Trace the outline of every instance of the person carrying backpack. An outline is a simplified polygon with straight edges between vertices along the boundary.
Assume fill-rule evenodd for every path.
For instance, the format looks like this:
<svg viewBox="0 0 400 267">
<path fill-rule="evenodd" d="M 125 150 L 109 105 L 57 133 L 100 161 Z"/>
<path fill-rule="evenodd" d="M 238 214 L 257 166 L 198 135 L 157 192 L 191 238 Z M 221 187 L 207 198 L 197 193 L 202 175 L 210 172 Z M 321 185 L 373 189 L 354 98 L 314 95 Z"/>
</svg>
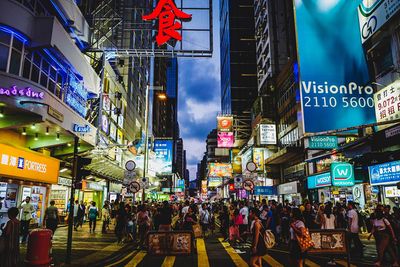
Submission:
<svg viewBox="0 0 400 267">
<path fill-rule="evenodd" d="M 93 201 L 90 206 L 88 212 L 89 221 L 90 233 L 95 232 L 96 225 L 96 221 L 99 214 L 98 210 L 96 206 L 96 202 Z"/>
<path fill-rule="evenodd" d="M 59 218 L 58 211 L 57 207 L 55 207 L 55 202 L 53 199 L 51 202 L 50 200 L 50 205 L 45 211 L 45 224 L 46 228 L 51 230 L 52 232 L 52 234 L 53 236 L 57 228 L 59 222 Z"/>
</svg>

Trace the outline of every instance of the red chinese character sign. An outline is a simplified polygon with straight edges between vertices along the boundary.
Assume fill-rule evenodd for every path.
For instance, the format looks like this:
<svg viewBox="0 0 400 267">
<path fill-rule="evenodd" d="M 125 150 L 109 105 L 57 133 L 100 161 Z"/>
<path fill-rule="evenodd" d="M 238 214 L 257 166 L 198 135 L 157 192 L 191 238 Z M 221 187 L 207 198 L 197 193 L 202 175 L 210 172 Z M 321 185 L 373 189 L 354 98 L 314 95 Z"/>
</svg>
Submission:
<svg viewBox="0 0 400 267">
<path fill-rule="evenodd" d="M 182 41 L 182 36 L 179 32 L 182 28 L 182 24 L 176 20 L 186 21 L 190 21 L 192 19 L 192 15 L 184 12 L 177 8 L 176 3 L 172 0 L 159 0 L 156 7 L 151 14 L 145 15 L 142 18 L 147 21 L 150 20 L 154 20 L 158 19 L 158 31 L 155 39 L 159 47 L 167 43 L 175 47 L 176 41 Z"/>
</svg>

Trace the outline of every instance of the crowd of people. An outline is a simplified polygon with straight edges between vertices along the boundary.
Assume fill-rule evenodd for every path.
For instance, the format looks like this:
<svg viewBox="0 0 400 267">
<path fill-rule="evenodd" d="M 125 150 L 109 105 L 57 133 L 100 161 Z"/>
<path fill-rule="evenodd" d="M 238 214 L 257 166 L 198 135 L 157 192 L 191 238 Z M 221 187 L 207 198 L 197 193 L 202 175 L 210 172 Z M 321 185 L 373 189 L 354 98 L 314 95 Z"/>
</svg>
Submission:
<svg viewBox="0 0 400 267">
<path fill-rule="evenodd" d="M 225 240 L 233 245 L 240 243 L 250 245 L 251 258 L 250 262 L 251 266 L 262 266 L 262 257 L 269 251 L 265 242 L 265 236 L 268 232 L 272 233 L 277 244 L 289 248 L 294 266 L 302 266 L 306 253 L 299 244 L 299 238 L 307 234 L 309 229 L 346 229 L 349 242 L 352 246 L 351 251 L 353 255 L 363 256 L 364 247 L 360 239 L 360 233 L 369 234 L 368 239 L 374 236 L 377 253 L 376 267 L 384 261 L 386 252 L 392 262 L 392 266 L 398 266 L 400 230 L 400 209 L 396 207 L 392 210 L 390 206 L 377 205 L 374 212 L 368 215 L 358 210 L 356 204 L 351 202 L 334 204 L 329 202 L 323 204 L 313 203 L 306 201 L 301 205 L 296 205 L 287 201 L 280 203 L 263 199 L 262 201 L 222 201 L 206 203 L 197 203 L 187 200 L 183 202 L 147 202 L 143 204 L 118 200 L 105 202 L 100 210 L 94 201 L 87 205 L 82 202 L 75 201 L 73 213 L 73 224 L 76 231 L 88 220 L 90 233 L 95 233 L 97 221 L 101 220 L 102 224 L 101 233 L 108 233 L 114 231 L 118 243 L 136 242 L 140 248 L 146 248 L 146 236 L 149 231 L 163 231 L 186 230 L 193 231 L 196 237 L 208 238 L 216 234 L 217 227 Z M 32 210 L 29 197 L 17 208 L 11 208 L 8 212 L 9 220 L 3 230 L 3 238 L 7 252 L 7 260 L 2 261 L 4 266 L 11 266 L 18 258 L 20 235 L 22 235 L 21 243 L 26 241 Z M 44 219 L 44 226 L 54 233 L 59 222 L 58 210 L 54 205 L 54 201 L 50 201 L 50 206 L 46 209 Z"/>
</svg>

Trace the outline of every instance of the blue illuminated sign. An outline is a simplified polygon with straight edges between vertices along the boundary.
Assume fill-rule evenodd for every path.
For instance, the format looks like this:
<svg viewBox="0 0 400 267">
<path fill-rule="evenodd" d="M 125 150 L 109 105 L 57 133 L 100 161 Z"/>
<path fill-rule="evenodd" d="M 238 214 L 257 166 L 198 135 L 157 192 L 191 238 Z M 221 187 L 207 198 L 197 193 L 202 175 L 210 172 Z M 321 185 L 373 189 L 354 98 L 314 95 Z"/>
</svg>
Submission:
<svg viewBox="0 0 400 267">
<path fill-rule="evenodd" d="M 395 183 L 400 182 L 400 161 L 391 161 L 393 162 L 389 162 L 381 164 L 370 166 L 368 167 L 371 186 L 372 185 L 392 184 Z"/>
<path fill-rule="evenodd" d="M 86 89 L 83 85 L 81 81 L 78 80 L 73 74 L 69 75 L 69 83 L 65 97 L 65 103 L 78 113 L 78 114 L 84 118 L 86 117 L 87 110 L 86 105 L 87 105 L 87 101 L 88 93 Z"/>
<path fill-rule="evenodd" d="M 312 189 L 324 187 L 331 186 L 331 176 L 330 172 L 325 172 L 327 173 L 323 173 L 309 176 L 308 178 L 307 176 L 307 181 L 308 189 Z"/>
<path fill-rule="evenodd" d="M 156 155 L 156 163 L 155 163 L 159 168 L 157 169 L 160 169 L 160 174 L 171 174 L 172 172 L 173 147 L 173 140 L 170 140 L 158 139 L 154 141 L 154 151 Z"/>
<path fill-rule="evenodd" d="M 274 186 L 255 186 L 254 189 L 254 195 L 277 195 L 277 188 Z"/>
<path fill-rule="evenodd" d="M 345 128 L 375 122 L 373 91 L 372 86 L 367 86 L 370 80 L 364 53 L 361 42 L 357 11 L 358 4 L 362 1 L 338 0 L 334 1 L 322 0 L 304 0 L 295 2 L 297 38 L 299 59 L 300 89 L 304 128 L 304 132 L 318 132 L 335 129 Z"/>
<path fill-rule="evenodd" d="M 89 133 L 91 131 L 91 127 L 88 125 L 83 125 L 73 124 L 73 131 L 77 133 Z"/>
</svg>

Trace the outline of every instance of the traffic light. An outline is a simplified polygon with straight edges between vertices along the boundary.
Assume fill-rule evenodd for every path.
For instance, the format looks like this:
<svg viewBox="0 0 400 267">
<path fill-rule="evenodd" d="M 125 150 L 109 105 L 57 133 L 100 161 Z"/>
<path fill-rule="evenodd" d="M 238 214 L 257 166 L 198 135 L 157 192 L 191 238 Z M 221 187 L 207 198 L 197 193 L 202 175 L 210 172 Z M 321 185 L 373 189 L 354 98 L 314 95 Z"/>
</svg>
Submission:
<svg viewBox="0 0 400 267">
<path fill-rule="evenodd" d="M 77 171 L 75 179 L 75 189 L 82 189 L 82 181 L 85 177 L 89 176 L 91 172 L 89 170 L 85 170 L 84 168 L 85 166 L 90 164 L 92 160 L 93 159 L 88 158 L 84 158 L 79 156 L 77 158 Z"/>
</svg>

